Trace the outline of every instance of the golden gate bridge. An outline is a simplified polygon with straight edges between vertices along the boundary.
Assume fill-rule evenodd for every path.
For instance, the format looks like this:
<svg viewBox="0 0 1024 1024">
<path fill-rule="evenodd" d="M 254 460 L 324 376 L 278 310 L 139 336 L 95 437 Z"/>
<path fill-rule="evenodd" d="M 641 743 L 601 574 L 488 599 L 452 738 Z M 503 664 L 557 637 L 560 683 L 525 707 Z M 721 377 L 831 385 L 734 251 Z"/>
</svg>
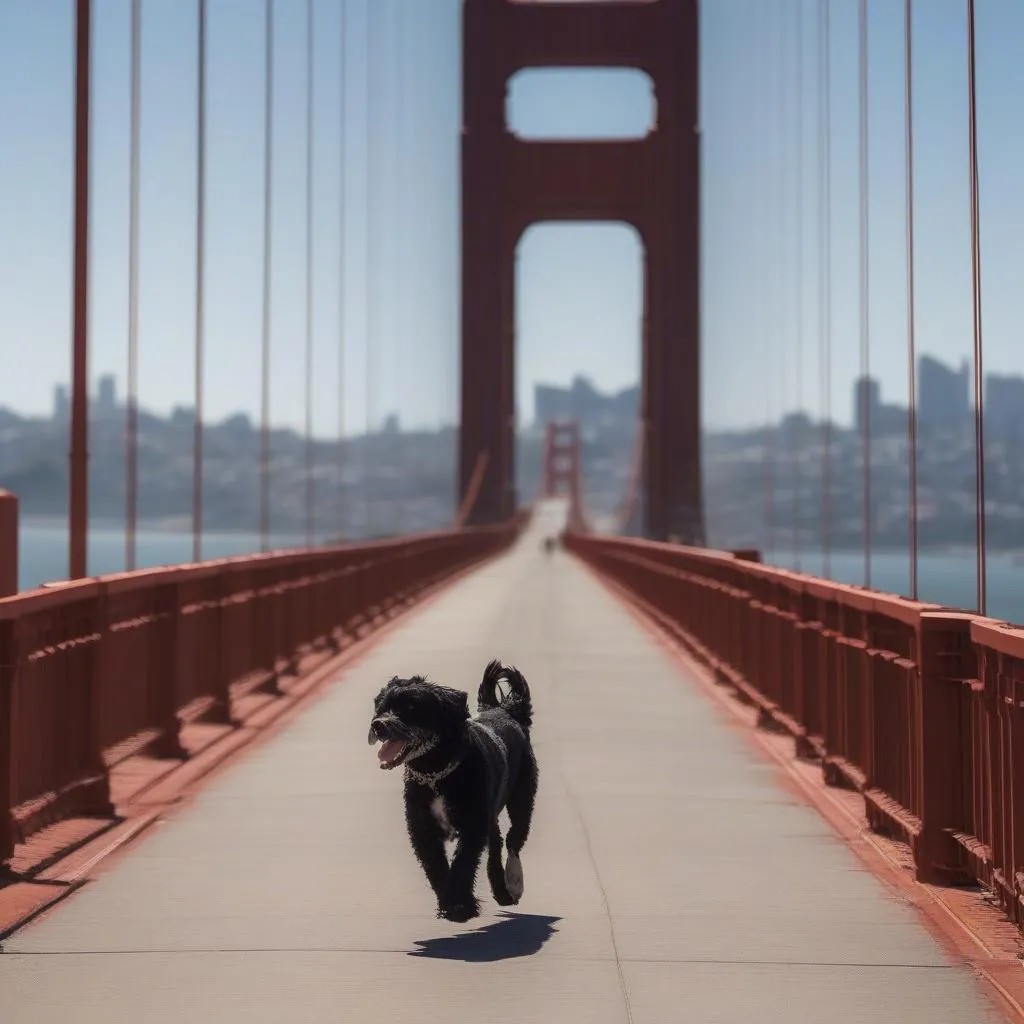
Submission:
<svg viewBox="0 0 1024 1024">
<path fill-rule="evenodd" d="M 988 615 L 988 521 L 1012 504 L 1006 445 L 986 435 L 985 388 L 981 45 L 996 53 L 1001 15 L 949 3 L 944 31 L 924 4 L 774 0 L 756 11 L 684 0 L 477 0 L 441 5 L 461 48 L 461 107 L 445 168 L 460 185 L 461 214 L 445 236 L 414 168 L 425 166 L 424 70 L 445 64 L 444 37 L 415 4 L 269 0 L 231 14 L 215 0 L 180 5 L 173 28 L 190 46 L 172 93 L 189 98 L 190 249 L 160 273 L 190 280 L 178 319 L 191 325 L 191 561 L 140 567 L 139 498 L 147 485 L 141 378 L 151 326 L 145 319 L 146 204 L 182 205 L 142 189 L 156 162 L 145 129 L 161 13 L 139 0 L 121 4 L 127 142 L 123 571 L 90 576 L 92 326 L 110 263 L 96 248 L 97 78 L 111 52 L 110 5 L 74 0 L 65 27 L 72 45 L 69 256 L 67 574 L 21 590 L 18 495 L 0 493 L 0 984 L 18 1019 L 177 1013 L 188 1003 L 217 1020 L 261 1005 L 324 1020 L 341 1000 L 380 1012 L 385 970 L 408 969 L 417 1007 L 395 993 L 395 1020 L 451 987 L 396 956 L 460 960 L 453 1013 L 516 1020 L 562 1007 L 568 1019 L 658 1020 L 658 999 L 703 1019 L 799 1013 L 810 1019 L 861 1020 L 899 1008 L 902 1019 L 1021 1019 L 1021 841 L 1016 762 L 1024 629 Z M 432 935 L 402 858 L 366 834 L 392 829 L 387 790 L 352 753 L 369 691 L 401 661 L 465 687 L 497 645 L 521 662 L 538 697 L 538 747 L 552 783 L 526 858 L 546 902 L 454 934 Z M 615 221 L 633 226 L 643 243 L 642 384 L 624 492 L 611 518 L 590 515 L 585 423 L 542 423 L 539 488 L 527 494 L 516 458 L 516 259 L 524 230 L 546 222 Z M 922 154 L 919 75 L 953 40 L 962 60 L 964 194 L 942 199 L 963 209 L 970 381 L 966 443 L 973 604 L 958 608 L 928 598 L 921 527 L 941 497 L 921 484 L 931 450 L 918 415 L 919 326 L 945 309 L 934 287 L 922 303 L 922 162 L 941 160 L 933 136 Z M 226 360 L 255 367 L 258 428 L 249 466 L 253 552 L 209 558 L 207 521 L 213 452 L 209 369 L 226 322 L 210 268 L 256 266 L 234 327 L 249 339 Z M 528 140 L 509 128 L 505 97 L 516 74 L 547 68 L 638 68 L 651 79 L 657 117 L 637 139 Z M 743 339 L 730 358 L 759 357 L 757 425 L 731 451 L 745 492 L 763 503 L 757 536 L 724 533 L 728 510 L 709 461 L 703 381 L 711 348 L 730 344 L 702 309 L 709 275 L 755 312 L 764 337 Z M 352 537 L 343 508 L 362 502 L 367 532 L 383 533 L 384 504 L 411 504 L 438 483 L 416 467 L 408 429 L 391 434 L 399 462 L 377 467 L 366 439 L 385 434 L 381 409 L 411 407 L 433 386 L 438 409 L 459 401 L 448 472 L 450 505 L 420 532 Z M 893 449 L 905 454 L 906 585 L 877 588 L 879 490 Z M 719 193 L 743 218 L 726 259 L 708 255 L 723 210 L 708 224 L 709 147 L 753 168 L 746 194 Z M 245 150 L 254 206 L 243 238 L 216 234 L 215 165 L 233 145 Z M 709 120 L 700 87 L 712 27 L 725 37 L 751 18 L 759 40 L 745 56 L 718 48 L 724 127 Z M 257 145 L 224 127 L 228 43 L 245 49 Z M 876 362 L 907 366 L 905 427 L 880 435 L 871 374 Z M 285 368 L 301 421 L 299 468 L 285 473 L 275 407 Z M 840 579 L 834 538 L 856 508 L 862 578 Z M 854 341 L 856 425 L 840 429 L 830 405 Z M 288 490 L 301 510 L 303 544 L 275 545 L 274 508 Z M 897 267 L 904 318 L 872 305 L 879 276 Z M 281 929 L 278 988 L 256 964 L 268 924 Z M 0 17 L 15 48 L 42 46 L 14 3 Z M 454 318 L 425 301 L 451 257 Z M 316 437 L 319 397 L 333 394 L 337 438 Z M 878 119 L 900 177 L 878 182 Z M 532 956 L 529 986 L 499 961 Z M 422 345 L 428 316 L 442 340 L 439 352 Z M 284 278 L 296 286 L 287 317 L 278 308 Z M 375 473 L 406 482 L 401 493 L 368 482 Z M 120 976 L 126 956 L 145 961 L 134 981 Z M 72 963 L 84 953 L 101 958 L 87 978 Z M 342 810 L 308 809 L 318 791 Z M 798 571 L 812 555 L 822 575 Z M 353 430 L 352 395 L 365 415 Z"/>
</svg>

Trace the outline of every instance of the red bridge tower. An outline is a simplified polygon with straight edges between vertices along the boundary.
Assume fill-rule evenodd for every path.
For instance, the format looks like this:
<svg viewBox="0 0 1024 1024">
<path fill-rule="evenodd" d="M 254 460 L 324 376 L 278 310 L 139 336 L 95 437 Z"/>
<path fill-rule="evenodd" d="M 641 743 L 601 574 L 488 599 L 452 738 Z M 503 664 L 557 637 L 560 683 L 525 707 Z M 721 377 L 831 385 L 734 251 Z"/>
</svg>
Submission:
<svg viewBox="0 0 1024 1024">
<path fill-rule="evenodd" d="M 650 537 L 702 544 L 700 444 L 699 282 L 700 214 L 698 95 L 698 0 L 619 0 L 615 2 L 531 2 L 527 0 L 465 0 L 463 12 L 462 261 L 462 360 L 460 494 L 465 495 L 483 452 L 488 460 L 470 520 L 475 523 L 495 522 L 513 515 L 516 506 L 514 441 L 515 253 L 522 234 L 532 224 L 543 221 L 614 220 L 635 226 L 645 246 L 642 410 L 643 456 L 641 483 L 644 532 Z M 509 78 L 525 67 L 636 67 L 651 76 L 657 101 L 656 127 L 642 139 L 589 142 L 525 141 L 509 132 L 504 109 Z"/>
</svg>

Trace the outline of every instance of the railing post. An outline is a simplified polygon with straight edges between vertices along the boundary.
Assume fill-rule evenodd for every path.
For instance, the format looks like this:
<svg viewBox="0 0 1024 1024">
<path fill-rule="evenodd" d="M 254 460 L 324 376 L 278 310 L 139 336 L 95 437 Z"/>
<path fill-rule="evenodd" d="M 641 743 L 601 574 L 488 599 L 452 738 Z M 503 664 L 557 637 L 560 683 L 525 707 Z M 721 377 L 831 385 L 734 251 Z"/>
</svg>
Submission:
<svg viewBox="0 0 1024 1024">
<path fill-rule="evenodd" d="M 19 589 L 19 508 L 18 499 L 13 493 L 0 489 L 0 598 L 16 594 Z"/>
<path fill-rule="evenodd" d="M 214 578 L 213 589 L 214 595 L 213 599 L 216 628 L 216 642 L 213 650 L 208 653 L 214 663 L 214 696 L 216 701 L 213 711 L 217 721 L 227 724 L 234 728 L 241 724 L 235 719 L 231 688 L 231 681 L 227 667 L 225 653 L 228 634 L 229 617 L 225 607 L 228 599 L 225 583 L 225 574 L 229 563 L 221 562 L 222 567 Z"/>
<path fill-rule="evenodd" d="M 921 801 L 921 830 L 914 851 L 916 876 L 919 881 L 940 884 L 964 884 L 973 881 L 952 834 L 963 825 L 964 796 L 961 765 L 956 752 L 963 751 L 965 725 L 961 720 L 961 691 L 976 675 L 976 657 L 971 639 L 970 626 L 973 615 L 940 611 L 921 613 L 918 651 L 920 720 L 918 724 Z"/>
<path fill-rule="evenodd" d="M 103 723 L 105 690 L 110 684 L 108 661 L 110 649 L 110 621 L 107 585 L 101 582 L 90 602 L 91 627 L 98 636 L 98 641 L 91 649 L 91 655 L 88 659 L 87 675 L 89 720 L 87 724 L 88 730 L 88 755 L 90 767 L 96 778 L 94 813 L 101 816 L 113 816 L 115 812 L 111 798 L 110 775 L 104 754 L 103 738 L 104 732 Z"/>
<path fill-rule="evenodd" d="M 155 661 L 150 699 L 154 722 L 161 731 L 154 752 L 161 758 L 186 759 L 188 755 L 181 743 L 181 724 L 178 714 L 178 677 L 181 667 L 180 648 L 181 586 L 176 582 L 157 586 L 153 599 L 153 609 L 158 619 L 157 641 L 155 645 Z"/>
<path fill-rule="evenodd" d="M 14 765 L 13 737 L 15 660 L 14 639 L 14 620 L 0 620 L 0 877 L 5 863 L 14 853 L 14 839 L 11 815 Z"/>
</svg>

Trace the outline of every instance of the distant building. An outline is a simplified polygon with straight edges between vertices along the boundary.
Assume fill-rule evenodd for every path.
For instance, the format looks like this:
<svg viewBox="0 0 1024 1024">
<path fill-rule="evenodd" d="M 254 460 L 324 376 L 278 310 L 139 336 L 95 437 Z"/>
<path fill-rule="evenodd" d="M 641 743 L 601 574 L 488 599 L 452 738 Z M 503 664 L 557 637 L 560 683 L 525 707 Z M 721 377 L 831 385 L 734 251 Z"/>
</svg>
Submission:
<svg viewBox="0 0 1024 1024">
<path fill-rule="evenodd" d="M 853 406 L 853 420 L 858 431 L 863 431 L 865 426 L 865 418 L 870 425 L 876 421 L 875 413 L 880 404 L 880 398 L 881 390 L 879 381 L 874 378 L 861 376 L 857 378 L 854 385 Z"/>
<path fill-rule="evenodd" d="M 907 430 L 907 408 L 897 405 L 887 405 L 882 402 L 880 381 L 871 377 L 859 377 L 855 382 L 853 392 L 853 422 L 858 433 L 863 432 L 865 415 L 867 417 L 870 433 L 876 436 L 885 436 Z"/>
<path fill-rule="evenodd" d="M 989 374 L 985 380 L 984 413 L 986 430 L 994 437 L 1010 439 L 1024 439 L 1024 376 Z"/>
<path fill-rule="evenodd" d="M 70 407 L 69 390 L 66 385 L 58 385 L 54 387 L 53 400 L 53 420 L 58 423 L 65 423 L 69 421 L 70 415 Z"/>
<path fill-rule="evenodd" d="M 971 371 L 967 360 L 963 361 L 959 370 L 953 370 L 931 356 L 920 356 L 918 364 L 918 420 L 922 426 L 944 429 L 961 429 L 971 421 L 970 389 Z"/>
<path fill-rule="evenodd" d="M 539 427 L 553 420 L 573 419 L 580 423 L 581 427 L 606 427 L 621 422 L 633 426 L 639 413 L 639 387 L 635 385 L 610 395 L 600 393 L 586 377 L 576 376 L 568 388 L 542 384 L 535 385 L 535 422 Z"/>
<path fill-rule="evenodd" d="M 236 438 L 240 438 L 253 433 L 254 429 L 253 423 L 248 415 L 244 413 L 237 413 L 228 417 L 222 422 L 221 427 L 228 434 Z"/>
<path fill-rule="evenodd" d="M 98 396 L 97 401 L 98 411 L 102 414 L 113 414 L 116 410 L 116 378 L 112 375 L 104 375 L 99 378 L 98 387 Z"/>
</svg>

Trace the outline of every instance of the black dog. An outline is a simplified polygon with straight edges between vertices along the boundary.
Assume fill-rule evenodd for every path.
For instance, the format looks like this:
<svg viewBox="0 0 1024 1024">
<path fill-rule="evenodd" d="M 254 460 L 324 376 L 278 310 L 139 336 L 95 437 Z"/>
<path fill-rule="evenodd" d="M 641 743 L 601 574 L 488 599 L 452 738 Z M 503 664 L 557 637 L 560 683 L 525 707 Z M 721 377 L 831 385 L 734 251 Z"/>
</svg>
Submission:
<svg viewBox="0 0 1024 1024">
<path fill-rule="evenodd" d="M 518 904 L 523 892 L 523 873 L 519 855 L 528 837 L 538 783 L 538 770 L 530 738 L 533 711 L 529 688 L 521 673 L 494 660 L 487 667 L 478 691 L 478 718 L 470 719 L 467 693 L 430 683 L 424 677 L 394 678 L 376 696 L 368 741 L 383 743 L 378 753 L 382 770 L 405 764 L 405 809 L 408 832 L 415 853 L 438 900 L 438 916 L 462 923 L 479 915 L 479 905 L 474 893 L 477 869 L 484 849 L 488 848 L 487 875 L 496 901 L 503 906 Z M 506 807 L 512 824 L 505 839 L 508 855 L 503 869 L 498 815 Z M 445 839 L 458 840 L 450 866 L 445 849 Z M 506 697 L 497 690 L 499 681 L 507 682 L 510 692 Z"/>
</svg>

